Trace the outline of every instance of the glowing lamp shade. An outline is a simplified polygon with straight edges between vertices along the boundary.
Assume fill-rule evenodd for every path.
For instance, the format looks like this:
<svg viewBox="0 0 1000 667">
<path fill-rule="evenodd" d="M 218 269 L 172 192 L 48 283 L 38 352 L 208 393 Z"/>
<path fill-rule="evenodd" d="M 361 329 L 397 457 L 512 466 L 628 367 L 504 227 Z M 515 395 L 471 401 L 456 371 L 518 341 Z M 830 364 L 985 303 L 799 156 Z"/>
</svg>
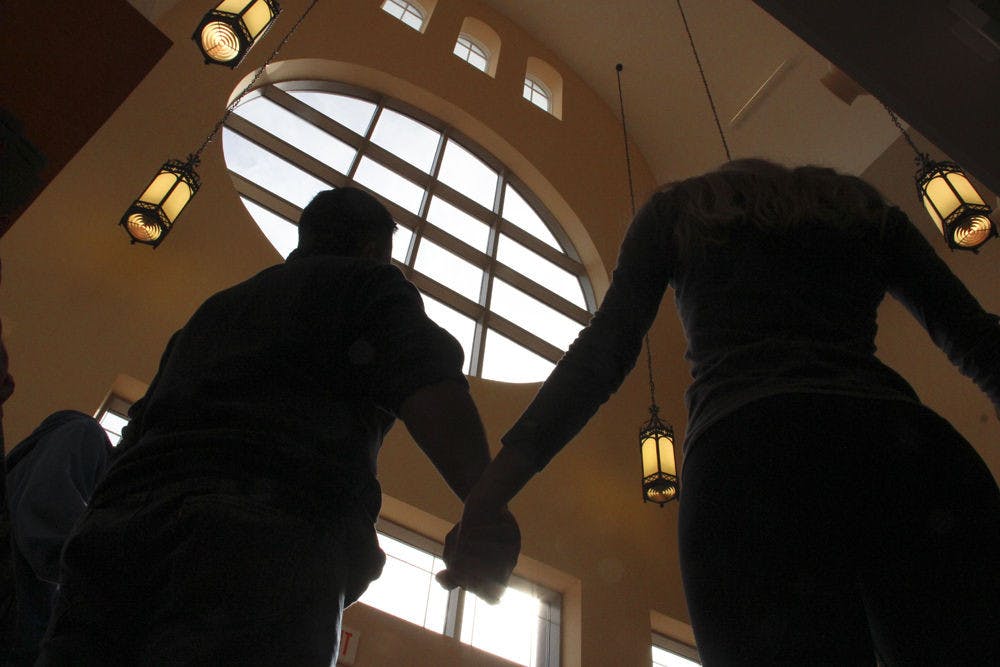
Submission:
<svg viewBox="0 0 1000 667">
<path fill-rule="evenodd" d="M 277 0 L 224 0 L 204 16 L 193 36 L 205 58 L 206 63 L 222 64 L 234 68 L 239 65 L 255 42 L 262 36 L 273 23 L 280 10 Z"/>
<path fill-rule="evenodd" d="M 989 217 L 991 209 L 976 191 L 958 165 L 950 162 L 935 162 L 926 160 L 917 175 L 917 189 L 925 207 L 950 248 L 976 251 L 997 233 L 996 226 Z"/>
<path fill-rule="evenodd" d="M 131 205 L 122 217 L 119 224 L 125 228 L 131 238 L 131 242 L 149 245 L 156 247 L 163 241 L 184 208 L 200 187 L 200 180 L 191 162 L 183 162 L 176 160 L 170 160 L 165 163 L 140 196 Z"/>
<path fill-rule="evenodd" d="M 673 429 L 658 418 L 657 411 L 653 405 L 650 420 L 640 429 L 640 442 L 642 465 L 642 486 L 644 502 L 653 502 L 662 505 L 678 498 L 679 491 L 674 453 L 674 438 Z"/>
</svg>

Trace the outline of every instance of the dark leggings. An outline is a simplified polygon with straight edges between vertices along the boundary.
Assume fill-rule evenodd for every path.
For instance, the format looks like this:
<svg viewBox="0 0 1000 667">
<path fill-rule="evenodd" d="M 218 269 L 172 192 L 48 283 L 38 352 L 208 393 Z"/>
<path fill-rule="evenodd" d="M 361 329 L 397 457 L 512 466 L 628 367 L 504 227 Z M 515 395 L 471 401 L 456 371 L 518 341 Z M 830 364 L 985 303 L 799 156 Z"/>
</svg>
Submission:
<svg viewBox="0 0 1000 667">
<path fill-rule="evenodd" d="M 684 589 L 698 646 L 705 665 L 874 665 L 876 654 L 883 665 L 1000 665 L 1000 490 L 980 456 L 945 420 L 918 406 L 900 402 L 805 394 L 773 397 L 750 404 L 709 428 L 694 444 L 684 462 L 679 529 Z"/>
</svg>

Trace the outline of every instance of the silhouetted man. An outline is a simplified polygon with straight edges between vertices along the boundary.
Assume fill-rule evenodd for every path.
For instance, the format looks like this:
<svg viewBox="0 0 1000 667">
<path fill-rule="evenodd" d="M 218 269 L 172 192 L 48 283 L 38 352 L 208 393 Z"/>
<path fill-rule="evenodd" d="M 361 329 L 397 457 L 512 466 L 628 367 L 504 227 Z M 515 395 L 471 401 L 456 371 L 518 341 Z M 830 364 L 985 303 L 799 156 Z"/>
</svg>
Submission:
<svg viewBox="0 0 1000 667">
<path fill-rule="evenodd" d="M 336 651 L 342 607 L 356 599 L 380 572 L 384 561 L 373 526 L 381 505 L 375 460 L 384 436 L 398 416 L 456 494 L 463 499 L 490 459 L 483 429 L 462 371 L 463 351 L 454 338 L 426 317 L 418 291 L 389 263 L 394 222 L 387 210 L 372 197 L 356 189 L 343 188 L 318 194 L 301 214 L 298 246 L 288 260 L 208 299 L 169 343 L 147 394 L 133 406 L 118 457 L 63 553 L 63 588 L 40 664 L 162 664 L 329 665 Z M 499 557 L 513 567 L 519 535 L 508 514 L 509 529 Z"/>
</svg>

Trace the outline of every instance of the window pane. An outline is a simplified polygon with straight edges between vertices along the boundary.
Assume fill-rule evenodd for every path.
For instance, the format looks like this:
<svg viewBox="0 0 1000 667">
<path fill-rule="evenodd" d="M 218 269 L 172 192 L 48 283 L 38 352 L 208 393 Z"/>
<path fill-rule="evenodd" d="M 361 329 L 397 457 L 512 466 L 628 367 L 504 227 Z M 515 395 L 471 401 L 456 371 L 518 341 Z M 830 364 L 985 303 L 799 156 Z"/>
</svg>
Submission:
<svg viewBox="0 0 1000 667">
<path fill-rule="evenodd" d="M 382 9 L 395 17 L 414 29 L 419 31 L 423 23 L 423 15 L 419 8 L 404 0 L 385 0 L 382 5 Z"/>
<path fill-rule="evenodd" d="M 291 251 L 297 247 L 298 241 L 298 229 L 296 225 L 282 217 L 246 198 L 241 196 L 241 200 L 265 236 L 283 258 L 287 258 Z"/>
<path fill-rule="evenodd" d="M 418 213 L 425 191 L 419 186 L 371 159 L 363 156 L 355 173 L 355 180 L 399 205 L 412 213 Z"/>
<path fill-rule="evenodd" d="M 422 293 L 425 311 L 430 318 L 457 338 L 463 349 L 464 355 L 463 372 L 469 375 L 473 342 L 475 330 L 475 321 L 450 307 Z"/>
<path fill-rule="evenodd" d="M 438 176 L 440 180 L 488 209 L 493 211 L 498 176 L 497 172 L 492 169 L 455 141 L 449 139 L 444 153 Z"/>
<path fill-rule="evenodd" d="M 487 71 L 488 57 L 486 50 L 464 35 L 460 35 L 456 42 L 453 53 L 473 66 L 482 71 Z"/>
<path fill-rule="evenodd" d="M 530 78 L 525 78 L 524 84 L 523 97 L 548 113 L 550 110 L 550 97 L 548 91 L 538 82 Z"/>
<path fill-rule="evenodd" d="M 388 109 L 383 109 L 372 135 L 372 141 L 395 154 L 399 157 L 425 172 L 429 174 L 440 140 L 440 133 L 407 116 Z"/>
<path fill-rule="evenodd" d="M 491 310 L 561 349 L 566 350 L 576 337 L 583 326 L 530 296 L 499 279 L 494 279 L 491 303 Z"/>
<path fill-rule="evenodd" d="M 226 162 L 230 170 L 255 183 L 301 208 L 305 207 L 319 191 L 330 189 L 330 185 L 298 168 L 232 131 L 224 127 L 223 137 Z"/>
<path fill-rule="evenodd" d="M 360 135 L 365 135 L 373 117 L 376 107 L 374 103 L 354 97 L 316 91 L 288 91 L 289 94 Z"/>
<path fill-rule="evenodd" d="M 461 641 L 493 654 L 497 655 L 522 665 L 533 666 L 537 664 L 538 635 L 542 602 L 528 593 L 509 587 L 497 605 L 489 605 L 470 592 L 466 592 L 461 625 Z"/>
<path fill-rule="evenodd" d="M 413 236 L 412 230 L 397 224 L 397 228 L 392 238 L 392 248 L 391 257 L 401 263 L 405 264 L 406 254 Z"/>
<path fill-rule="evenodd" d="M 441 198 L 433 196 L 426 219 L 431 223 L 480 251 L 486 251 L 489 237 L 489 228 L 486 224 L 462 211 Z"/>
<path fill-rule="evenodd" d="M 268 99 L 260 97 L 236 107 L 234 113 L 255 124 L 341 173 L 347 174 L 357 151 L 352 147 L 304 120 Z"/>
<path fill-rule="evenodd" d="M 587 308 L 580 283 L 577 277 L 536 254 L 508 237 L 501 235 L 498 243 L 497 260 L 582 308 Z"/>
<path fill-rule="evenodd" d="M 444 629 L 448 593 L 434 579 L 434 574 L 444 568 L 443 561 L 421 550 L 379 533 L 378 538 L 380 546 L 386 553 L 387 559 L 381 577 L 372 583 L 358 601 L 422 626 L 435 632 L 442 633 Z"/>
<path fill-rule="evenodd" d="M 108 436 L 112 446 L 117 446 L 120 441 L 123 428 L 127 425 L 129 420 L 125 417 L 109 411 L 106 411 L 100 416 L 98 421 Z"/>
<path fill-rule="evenodd" d="M 534 210 L 509 183 L 505 187 L 502 217 L 554 248 L 562 250 L 559 244 L 546 225 Z"/>
<path fill-rule="evenodd" d="M 517 344 L 493 330 L 487 330 L 482 377 L 493 380 L 509 382 L 536 382 L 544 380 L 554 367 L 553 363 Z"/>
<path fill-rule="evenodd" d="M 652 659 L 653 667 L 698 667 L 699 663 L 656 646 L 652 646 Z"/>
<path fill-rule="evenodd" d="M 481 269 L 425 238 L 421 240 L 418 250 L 414 268 L 421 273 L 433 279 L 475 302 L 479 302 L 483 273 Z"/>
</svg>

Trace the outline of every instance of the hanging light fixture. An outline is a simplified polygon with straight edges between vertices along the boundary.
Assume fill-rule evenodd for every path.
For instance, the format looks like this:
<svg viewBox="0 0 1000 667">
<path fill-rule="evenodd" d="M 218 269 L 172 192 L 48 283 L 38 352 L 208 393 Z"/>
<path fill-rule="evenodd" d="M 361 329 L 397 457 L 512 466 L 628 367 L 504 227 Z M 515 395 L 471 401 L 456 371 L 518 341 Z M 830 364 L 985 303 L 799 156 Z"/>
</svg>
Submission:
<svg viewBox="0 0 1000 667">
<path fill-rule="evenodd" d="M 200 155 L 213 140 L 243 98 L 253 87 L 264 71 L 319 0 L 313 0 L 245 86 L 227 107 L 225 112 L 198 149 L 183 161 L 173 159 L 166 161 L 142 193 L 129 207 L 118 223 L 129 233 L 132 244 L 137 243 L 157 247 L 171 230 L 177 218 L 200 188 L 200 179 L 195 169 L 200 162 Z M 222 2 L 217 9 L 233 4 L 254 4 L 246 3 Z M 268 1 L 273 6 L 277 11 L 277 3 Z"/>
<path fill-rule="evenodd" d="M 172 227 L 175 220 L 200 187 L 200 179 L 195 170 L 198 159 L 196 155 L 190 155 L 187 161 L 167 160 L 140 196 L 135 200 L 122 217 L 120 223 L 126 230 L 134 243 L 140 243 L 156 247 L 162 242 Z"/>
<path fill-rule="evenodd" d="M 206 64 L 221 64 L 233 68 L 238 66 L 258 39 L 270 28 L 280 11 L 277 0 L 223 0 L 215 8 L 206 13 L 192 37 L 205 57 Z"/>
<path fill-rule="evenodd" d="M 653 378 L 652 361 L 648 332 L 644 338 L 650 394 L 650 418 L 640 429 L 639 437 L 642 468 L 642 483 L 643 501 L 656 503 L 662 506 L 671 501 L 678 499 L 679 493 L 674 446 L 674 437 L 673 428 L 659 418 L 659 409 L 655 400 L 655 386 Z M 616 67 L 626 163 L 633 219 L 636 212 L 634 188 L 621 82 L 621 73 L 624 65 L 618 63 Z"/>
<path fill-rule="evenodd" d="M 674 433 L 672 427 L 661 420 L 658 415 L 658 407 L 654 401 L 650 408 L 650 420 L 640 429 L 640 445 L 642 465 L 642 489 L 644 502 L 655 502 L 661 506 L 677 498 L 679 492 L 674 451 Z"/>
<path fill-rule="evenodd" d="M 960 167 L 952 161 L 932 161 L 928 154 L 919 151 L 893 111 L 886 106 L 891 119 L 915 153 L 918 167 L 915 178 L 918 195 L 950 249 L 970 250 L 975 252 L 990 239 L 998 234 L 995 223 L 989 218 L 991 208 L 976 191 Z"/>
</svg>

